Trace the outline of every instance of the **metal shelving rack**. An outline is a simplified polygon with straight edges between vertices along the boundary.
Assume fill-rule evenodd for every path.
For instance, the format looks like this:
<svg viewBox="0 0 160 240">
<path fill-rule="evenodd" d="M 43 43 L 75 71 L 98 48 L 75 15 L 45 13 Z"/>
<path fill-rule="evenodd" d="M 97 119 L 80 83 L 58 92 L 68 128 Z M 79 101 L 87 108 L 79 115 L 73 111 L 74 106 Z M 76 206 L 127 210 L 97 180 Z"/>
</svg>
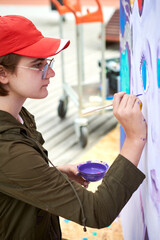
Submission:
<svg viewBox="0 0 160 240">
<path fill-rule="evenodd" d="M 91 104 L 87 102 L 88 91 L 92 91 L 98 95 L 100 95 L 101 101 L 96 104 L 97 106 L 101 106 L 105 105 L 106 101 L 107 85 L 106 81 L 105 64 L 105 55 L 104 57 L 105 49 L 105 26 L 103 18 L 103 14 L 102 7 L 99 0 L 95 0 L 98 9 L 91 13 L 87 8 L 87 14 L 82 15 L 80 0 L 76 0 L 74 4 L 72 0 L 64 0 L 62 5 L 56 0 L 52 0 L 56 7 L 59 13 L 60 19 L 60 37 L 63 38 L 63 15 L 67 13 L 73 13 L 75 18 L 76 30 L 77 52 L 77 71 L 78 69 L 77 86 L 71 86 L 65 81 L 64 70 L 64 59 L 63 52 L 61 53 L 62 71 L 62 79 L 63 95 L 59 102 L 58 109 L 58 113 L 59 117 L 63 119 L 67 113 L 68 103 L 68 97 L 70 97 L 77 107 L 79 113 L 79 117 L 75 119 L 75 131 L 78 138 L 83 148 L 87 145 L 88 139 L 88 119 L 84 115 L 84 111 L 86 107 L 91 107 Z M 86 84 L 84 80 L 84 64 L 83 59 L 84 61 L 83 50 L 83 34 L 82 30 L 83 24 L 90 23 L 97 23 L 98 21 L 101 25 L 101 54 L 102 52 L 101 59 L 101 90 L 97 84 Z M 83 102 L 82 99 L 86 99 L 86 103 Z M 105 110 L 102 112 L 100 113 L 105 113 Z"/>
</svg>

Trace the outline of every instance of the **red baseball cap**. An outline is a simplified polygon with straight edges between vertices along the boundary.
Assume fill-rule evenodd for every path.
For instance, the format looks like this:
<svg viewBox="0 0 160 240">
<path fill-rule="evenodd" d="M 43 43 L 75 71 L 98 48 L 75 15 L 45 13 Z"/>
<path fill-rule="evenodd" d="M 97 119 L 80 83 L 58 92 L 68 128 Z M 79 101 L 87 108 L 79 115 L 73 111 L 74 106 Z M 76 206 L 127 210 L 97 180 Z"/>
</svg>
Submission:
<svg viewBox="0 0 160 240">
<path fill-rule="evenodd" d="M 6 55 L 10 53 L 13 53 L 24 56 L 36 58 L 45 58 L 56 55 L 57 54 L 61 51 L 68 47 L 70 43 L 70 41 L 68 40 L 44 37 L 42 34 L 35 26 L 30 20 L 22 16 L 16 15 L 7 15 L 5 16 L 0 16 L 0 56 L 2 56 Z"/>
</svg>

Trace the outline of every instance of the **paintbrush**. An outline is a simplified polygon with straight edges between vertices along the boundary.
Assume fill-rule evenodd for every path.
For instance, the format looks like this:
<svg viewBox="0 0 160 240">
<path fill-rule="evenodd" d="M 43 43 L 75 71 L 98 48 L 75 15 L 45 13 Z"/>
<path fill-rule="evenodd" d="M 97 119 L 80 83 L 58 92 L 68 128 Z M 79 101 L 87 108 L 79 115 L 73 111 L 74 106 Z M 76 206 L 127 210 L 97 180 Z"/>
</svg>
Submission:
<svg viewBox="0 0 160 240">
<path fill-rule="evenodd" d="M 94 112 L 100 111 L 100 110 L 112 108 L 113 104 L 108 104 L 110 105 L 106 105 L 97 107 L 91 107 L 87 109 L 85 109 L 82 113 L 82 115 L 87 115 Z M 138 97 L 144 94 L 137 94 L 136 97 Z"/>
</svg>

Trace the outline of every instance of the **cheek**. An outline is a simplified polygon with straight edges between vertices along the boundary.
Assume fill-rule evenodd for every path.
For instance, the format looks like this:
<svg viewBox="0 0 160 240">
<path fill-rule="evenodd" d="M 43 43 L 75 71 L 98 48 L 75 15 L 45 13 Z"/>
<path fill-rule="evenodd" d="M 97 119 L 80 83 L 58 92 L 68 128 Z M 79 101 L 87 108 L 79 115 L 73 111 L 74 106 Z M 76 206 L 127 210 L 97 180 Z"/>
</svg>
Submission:
<svg viewBox="0 0 160 240">
<path fill-rule="evenodd" d="M 11 78 L 9 82 L 9 91 L 13 93 L 13 92 L 17 94 L 22 95 L 26 97 L 28 97 L 28 95 L 32 95 L 38 91 L 40 87 L 40 81 L 36 81 L 36 79 L 34 79 L 29 76 L 23 74 L 23 77 L 22 74 L 18 74 L 17 76 Z"/>
<path fill-rule="evenodd" d="M 28 71 L 28 73 L 26 70 L 25 74 L 20 71 L 16 75 L 11 77 L 9 83 L 9 90 L 10 94 L 16 95 L 27 98 L 33 98 L 37 99 L 44 98 L 48 95 L 48 91 L 46 87 L 42 87 L 42 82 L 40 76 L 37 75 L 35 76 Z"/>
<path fill-rule="evenodd" d="M 19 93 L 18 94 L 26 98 L 38 99 L 45 98 L 48 94 L 48 92 L 47 87 L 42 87 L 41 80 L 40 82 L 39 78 L 37 82 L 36 79 L 34 79 L 31 81 L 23 82 L 23 84 L 19 84 L 21 85 L 17 86 L 17 90 L 15 90 Z"/>
<path fill-rule="evenodd" d="M 40 91 L 40 84 L 35 81 L 27 81 L 29 82 L 25 82 L 21 83 L 18 87 L 17 85 L 17 90 L 20 95 L 22 95 L 27 98 L 33 98 L 35 97 L 36 99 L 36 95 L 37 97 Z"/>
</svg>

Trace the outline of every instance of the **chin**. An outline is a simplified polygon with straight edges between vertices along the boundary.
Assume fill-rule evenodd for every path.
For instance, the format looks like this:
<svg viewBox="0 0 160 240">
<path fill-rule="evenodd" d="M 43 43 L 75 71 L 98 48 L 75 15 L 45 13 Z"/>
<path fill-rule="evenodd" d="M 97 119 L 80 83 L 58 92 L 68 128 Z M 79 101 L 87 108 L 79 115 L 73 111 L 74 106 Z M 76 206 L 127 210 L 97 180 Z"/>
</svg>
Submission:
<svg viewBox="0 0 160 240">
<path fill-rule="evenodd" d="M 48 95 L 48 91 L 46 91 L 46 92 L 41 94 L 41 95 L 30 97 L 33 99 L 42 99 L 47 97 Z"/>
<path fill-rule="evenodd" d="M 41 93 L 41 97 L 39 98 L 43 98 L 42 99 L 48 96 L 48 91 L 49 90 L 45 89 L 46 90 Z"/>
</svg>

